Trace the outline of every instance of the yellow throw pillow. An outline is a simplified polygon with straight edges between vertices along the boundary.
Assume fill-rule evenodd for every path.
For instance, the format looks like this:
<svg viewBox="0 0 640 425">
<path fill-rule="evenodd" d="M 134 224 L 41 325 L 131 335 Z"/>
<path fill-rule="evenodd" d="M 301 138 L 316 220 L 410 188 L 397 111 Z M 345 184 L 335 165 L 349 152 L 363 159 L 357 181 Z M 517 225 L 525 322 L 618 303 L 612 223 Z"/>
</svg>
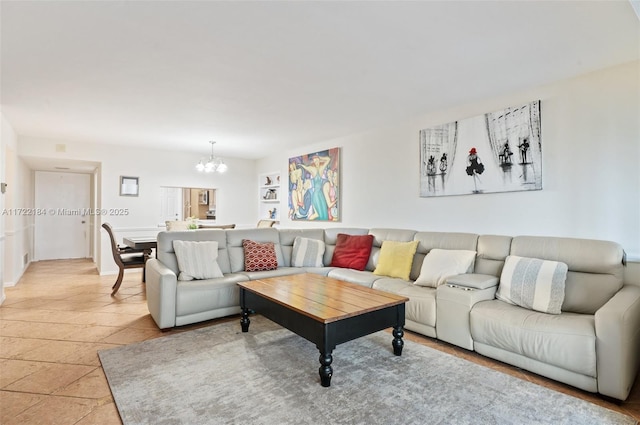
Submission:
<svg viewBox="0 0 640 425">
<path fill-rule="evenodd" d="M 373 273 L 377 275 L 399 278 L 409 281 L 409 278 L 415 253 L 418 245 L 418 241 L 405 242 L 391 241 L 383 241 L 380 252 L 377 265 Z"/>
</svg>

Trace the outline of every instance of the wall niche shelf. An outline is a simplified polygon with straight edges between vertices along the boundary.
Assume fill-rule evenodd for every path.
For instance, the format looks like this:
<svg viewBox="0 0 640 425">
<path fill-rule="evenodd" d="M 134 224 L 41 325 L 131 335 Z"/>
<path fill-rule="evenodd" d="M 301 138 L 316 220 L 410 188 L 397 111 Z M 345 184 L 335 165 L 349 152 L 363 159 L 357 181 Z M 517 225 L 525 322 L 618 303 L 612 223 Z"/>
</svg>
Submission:
<svg viewBox="0 0 640 425">
<path fill-rule="evenodd" d="M 258 183 L 259 193 L 259 219 L 269 219 L 279 221 L 280 213 L 280 204 L 281 191 L 280 184 L 280 173 L 276 172 L 260 174 Z"/>
</svg>

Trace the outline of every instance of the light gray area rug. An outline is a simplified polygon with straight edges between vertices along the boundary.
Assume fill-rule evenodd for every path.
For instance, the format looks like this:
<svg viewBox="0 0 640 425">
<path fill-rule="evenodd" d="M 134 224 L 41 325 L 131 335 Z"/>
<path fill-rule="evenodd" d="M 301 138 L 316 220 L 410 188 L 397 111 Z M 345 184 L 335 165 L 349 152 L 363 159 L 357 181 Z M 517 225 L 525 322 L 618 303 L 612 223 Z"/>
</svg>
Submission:
<svg viewBox="0 0 640 425">
<path fill-rule="evenodd" d="M 260 316 L 252 316 L 249 333 L 241 333 L 239 321 L 229 322 L 113 349 L 98 352 L 121 417 L 125 425 L 142 424 L 269 424 L 516 424 L 636 424 L 632 418 L 406 340 L 402 357 L 393 356 L 390 333 L 381 332 L 340 345 L 334 351 L 332 387 L 322 388 L 319 382 L 319 352 L 313 344 Z"/>
</svg>

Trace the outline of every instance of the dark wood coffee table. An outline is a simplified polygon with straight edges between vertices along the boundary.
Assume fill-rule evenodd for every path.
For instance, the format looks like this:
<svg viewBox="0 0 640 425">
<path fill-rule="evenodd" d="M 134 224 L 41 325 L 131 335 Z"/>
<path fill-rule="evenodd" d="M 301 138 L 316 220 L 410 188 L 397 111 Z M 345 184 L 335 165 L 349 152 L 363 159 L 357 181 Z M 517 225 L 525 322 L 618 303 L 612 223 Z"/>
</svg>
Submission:
<svg viewBox="0 0 640 425">
<path fill-rule="evenodd" d="M 320 365 L 319 371 L 322 387 L 329 387 L 333 371 L 331 364 L 333 360 L 332 352 L 337 345 L 393 326 L 392 346 L 395 355 L 400 356 L 402 352 L 405 318 L 405 304 L 408 298 L 388 293 L 316 274 L 298 274 L 237 283 L 240 287 L 240 302 L 242 310 L 241 326 L 243 332 L 248 332 L 250 321 L 249 316 L 250 312 L 256 312 L 314 343 L 320 352 Z"/>
</svg>

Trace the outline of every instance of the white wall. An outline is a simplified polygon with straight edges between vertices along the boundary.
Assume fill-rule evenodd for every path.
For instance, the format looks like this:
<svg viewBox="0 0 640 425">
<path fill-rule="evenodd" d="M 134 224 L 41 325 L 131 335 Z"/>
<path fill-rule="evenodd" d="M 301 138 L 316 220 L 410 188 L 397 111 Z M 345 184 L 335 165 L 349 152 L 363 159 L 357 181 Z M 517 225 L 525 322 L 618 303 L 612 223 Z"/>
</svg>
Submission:
<svg viewBox="0 0 640 425">
<path fill-rule="evenodd" d="M 488 234 L 561 236 L 612 240 L 620 243 L 631 259 L 640 259 L 640 62 L 635 62 L 549 85 L 432 113 L 402 122 L 393 127 L 376 129 L 364 133 L 326 141 L 273 155 L 257 162 L 258 173 L 279 169 L 287 183 L 287 158 L 323 149 L 341 146 L 342 164 L 341 198 L 342 204 L 342 222 L 336 224 L 301 222 L 287 220 L 286 196 L 281 204 L 281 227 L 359 226 L 364 227 L 390 227 L 432 231 L 455 231 Z M 541 100 L 542 139 L 543 147 L 543 191 L 538 191 L 427 198 L 419 198 L 419 154 L 418 133 L 421 129 L 537 100 Z"/>
<path fill-rule="evenodd" d="M 96 177 L 96 187 L 97 208 L 107 210 L 108 214 L 98 220 L 99 224 L 106 221 L 112 224 L 120 244 L 123 236 L 140 236 L 155 235 L 159 230 L 160 194 L 160 186 L 208 187 L 216 189 L 217 223 L 234 223 L 240 226 L 255 225 L 256 221 L 254 192 L 255 188 L 255 161 L 230 158 L 224 158 L 230 169 L 224 174 L 206 174 L 195 171 L 195 164 L 199 159 L 199 155 L 177 151 L 169 151 L 87 143 L 80 143 L 20 137 L 17 153 L 23 157 L 52 158 L 100 162 Z M 110 244 L 106 233 L 103 229 L 98 234 L 99 242 L 96 248 L 96 262 L 101 274 L 113 273 L 117 270 L 111 256 Z M 119 197 L 119 179 L 121 175 L 139 177 L 139 197 Z M 111 215 L 110 210 L 128 209 L 128 215 Z M 56 152 L 56 144 L 64 144 L 67 152 Z"/>
<path fill-rule="evenodd" d="M 6 153 L 7 145 L 11 145 L 15 146 L 16 142 L 16 138 L 15 133 L 3 114 L 0 111 L 0 182 L 6 183 Z M 6 298 L 4 288 L 4 277 L 5 267 L 4 262 L 6 238 L 5 233 L 5 215 L 1 213 L 5 208 L 5 194 L 0 194 L 0 304 L 2 304 Z"/>
<path fill-rule="evenodd" d="M 569 80 L 410 118 L 394 126 L 329 140 L 272 155 L 257 162 L 227 158 L 230 169 L 226 175 L 204 175 L 192 170 L 198 155 L 135 148 L 26 138 L 19 138 L 18 155 L 51 158 L 68 158 L 102 163 L 96 176 L 98 208 L 129 208 L 130 215 L 122 217 L 106 217 L 122 235 L 153 233 L 160 200 L 159 186 L 212 187 L 218 189 L 218 222 L 254 226 L 258 215 L 257 175 L 279 169 L 286 185 L 288 158 L 317 150 L 335 147 L 342 147 L 342 181 L 341 186 L 342 222 L 336 223 L 290 222 L 286 216 L 286 197 L 281 204 L 280 227 L 315 227 L 338 226 L 386 227 L 515 235 L 519 234 L 561 236 L 614 240 L 622 244 L 631 259 L 640 259 L 640 84 L 640 61 Z M 418 130 L 531 101 L 542 100 L 543 191 L 426 198 L 419 198 L 419 163 Z M 118 180 L 120 175 L 140 176 L 140 196 L 136 198 L 118 196 Z M 97 261 L 102 273 L 115 271 L 106 240 L 106 234 L 102 230 Z M 5 136 L 5 121 L 3 117 L 3 147 L 7 136 L 15 145 L 15 132 Z M 55 144 L 66 143 L 66 153 L 55 152 Z M 636 264 L 630 268 L 637 279 L 639 274 Z"/>
<path fill-rule="evenodd" d="M 33 176 L 31 171 L 17 155 L 17 136 L 11 125 L 4 116 L 0 114 L 1 140 L 1 162 L 0 181 L 8 183 L 6 194 L 0 196 L 0 277 L 2 284 L 2 293 L 0 297 L 0 302 L 4 301 L 4 287 L 15 285 L 26 269 L 33 256 L 33 216 L 24 214 L 17 214 L 16 208 L 28 208 L 33 207 Z M 26 255 L 28 259 L 24 261 Z"/>
</svg>

